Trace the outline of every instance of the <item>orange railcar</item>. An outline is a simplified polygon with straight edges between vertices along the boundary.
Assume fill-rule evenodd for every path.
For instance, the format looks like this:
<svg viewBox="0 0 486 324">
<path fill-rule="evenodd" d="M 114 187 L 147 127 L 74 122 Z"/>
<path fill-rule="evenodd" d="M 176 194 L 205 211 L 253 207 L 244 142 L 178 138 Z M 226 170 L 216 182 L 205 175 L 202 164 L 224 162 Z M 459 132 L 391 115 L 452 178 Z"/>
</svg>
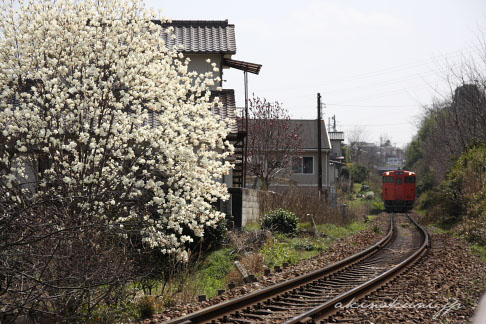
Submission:
<svg viewBox="0 0 486 324">
<path fill-rule="evenodd" d="M 385 209 L 388 212 L 403 212 L 412 209 L 416 196 L 416 176 L 414 172 L 401 170 L 393 171 L 384 172 L 382 176 L 382 193 Z"/>
</svg>

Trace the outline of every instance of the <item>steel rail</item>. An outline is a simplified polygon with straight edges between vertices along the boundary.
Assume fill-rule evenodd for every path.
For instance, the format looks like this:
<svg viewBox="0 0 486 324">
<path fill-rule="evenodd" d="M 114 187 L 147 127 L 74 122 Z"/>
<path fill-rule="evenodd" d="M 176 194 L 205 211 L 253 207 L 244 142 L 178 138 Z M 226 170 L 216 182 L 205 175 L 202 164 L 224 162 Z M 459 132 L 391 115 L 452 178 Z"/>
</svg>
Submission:
<svg viewBox="0 0 486 324">
<path fill-rule="evenodd" d="M 344 305 L 360 298 L 376 290 L 397 276 L 407 268 L 419 260 L 421 256 L 427 252 L 430 247 L 430 241 L 428 233 L 407 214 L 408 217 L 413 224 L 423 233 L 424 241 L 420 248 L 407 258 L 391 269 L 364 283 L 312 309 L 286 321 L 282 324 L 311 323 L 316 323 L 317 321 L 322 319 L 337 311 L 336 306 L 337 304 Z"/>
<path fill-rule="evenodd" d="M 233 312 L 260 302 L 289 290 L 327 275 L 334 273 L 359 261 L 369 257 L 384 247 L 391 239 L 394 234 L 394 220 L 393 215 L 390 218 L 390 225 L 387 234 L 378 242 L 364 250 L 359 252 L 340 261 L 325 267 L 295 278 L 264 288 L 258 290 L 245 296 L 235 298 L 219 304 L 211 306 L 187 315 L 165 322 L 163 324 L 187 324 L 204 323 L 213 319 L 220 318 Z"/>
</svg>

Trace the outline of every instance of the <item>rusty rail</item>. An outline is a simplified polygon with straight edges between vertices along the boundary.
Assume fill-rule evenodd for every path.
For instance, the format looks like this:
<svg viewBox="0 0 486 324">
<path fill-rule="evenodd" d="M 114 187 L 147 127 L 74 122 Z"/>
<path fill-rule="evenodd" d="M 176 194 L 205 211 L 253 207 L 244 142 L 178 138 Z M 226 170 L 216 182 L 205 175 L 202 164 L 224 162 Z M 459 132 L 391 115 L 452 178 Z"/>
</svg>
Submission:
<svg viewBox="0 0 486 324">
<path fill-rule="evenodd" d="M 235 311 L 263 301 L 267 299 L 319 278 L 333 273 L 351 265 L 374 254 L 385 246 L 391 239 L 394 233 L 394 219 L 392 215 L 390 219 L 390 224 L 388 232 L 380 241 L 366 249 L 344 259 L 338 262 L 323 268 L 295 278 L 261 289 L 247 295 L 229 300 L 225 302 L 215 305 L 209 307 L 185 316 L 181 317 L 165 322 L 165 324 L 187 324 L 204 323 L 216 318 L 220 318 Z"/>
<path fill-rule="evenodd" d="M 430 240 L 427 232 L 407 214 L 408 217 L 415 226 L 423 233 L 424 241 L 420 248 L 411 255 L 396 266 L 391 269 L 372 279 L 330 300 L 325 303 L 284 322 L 283 324 L 310 323 L 315 323 L 319 320 L 326 317 L 336 311 L 336 306 L 339 302 L 342 305 L 356 299 L 358 299 L 376 290 L 397 276 L 407 268 L 419 260 L 421 256 L 425 254 L 430 247 Z"/>
</svg>

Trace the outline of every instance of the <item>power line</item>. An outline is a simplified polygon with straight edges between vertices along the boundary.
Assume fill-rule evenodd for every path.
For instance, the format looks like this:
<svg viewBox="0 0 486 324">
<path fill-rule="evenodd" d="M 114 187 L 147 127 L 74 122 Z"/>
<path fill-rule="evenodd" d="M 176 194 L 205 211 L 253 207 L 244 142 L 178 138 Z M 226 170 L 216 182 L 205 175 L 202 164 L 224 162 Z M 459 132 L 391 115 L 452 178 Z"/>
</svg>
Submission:
<svg viewBox="0 0 486 324">
<path fill-rule="evenodd" d="M 412 125 L 409 123 L 394 123 L 390 124 L 382 124 L 366 125 L 358 124 L 342 125 L 339 126 L 343 127 L 361 126 L 363 127 L 373 127 L 390 126 L 407 125 Z"/>
<path fill-rule="evenodd" d="M 474 50 L 474 46 L 470 46 L 468 47 L 440 55 L 437 57 L 431 57 L 413 62 L 405 63 L 360 74 L 352 75 L 331 81 L 326 84 L 317 85 L 321 88 L 338 83 L 346 83 L 346 81 L 354 81 L 362 79 L 374 78 L 381 75 L 404 70 L 409 70 L 415 67 L 427 66 L 428 64 L 442 60 L 449 60 L 455 57 L 462 56 Z M 256 91 L 286 90 L 283 88 L 264 88 L 262 89 L 254 89 Z M 437 70 L 418 72 L 418 75 L 413 77 L 414 79 L 422 74 L 438 73 Z M 308 88 L 308 85 L 304 85 L 300 87 L 293 86 L 285 89 L 297 89 Z M 340 91 L 340 89 L 326 91 L 326 93 L 336 91 Z M 390 82 L 397 81 L 400 79 L 395 79 Z M 388 82 L 386 81 L 381 81 L 377 84 L 384 82 Z M 408 75 L 409 78 L 412 75 Z"/>
<path fill-rule="evenodd" d="M 367 108 L 404 108 L 417 107 L 420 105 L 361 105 L 343 104 L 325 103 L 327 107 L 328 106 L 347 107 Z"/>
<path fill-rule="evenodd" d="M 353 81 L 360 79 L 364 79 L 371 78 L 392 72 L 396 72 L 404 70 L 408 70 L 412 68 L 427 66 L 431 63 L 436 63 L 440 60 L 449 60 L 453 58 L 462 56 L 466 53 L 470 53 L 474 51 L 474 46 L 469 46 L 464 49 L 460 49 L 452 52 L 442 54 L 437 57 L 430 57 L 426 59 L 419 60 L 412 62 L 402 64 L 364 73 L 346 77 L 332 81 L 333 85 L 336 81 L 338 82 Z M 425 71 L 422 73 L 429 73 L 432 71 Z"/>
<path fill-rule="evenodd" d="M 355 86 L 349 86 L 325 90 L 325 94 L 333 93 L 344 92 L 352 90 L 354 91 L 357 89 L 366 89 L 371 87 L 382 86 L 386 86 L 394 84 L 399 84 L 407 81 L 411 81 L 415 79 L 423 79 L 424 76 L 431 76 L 436 75 L 441 71 L 437 70 L 429 70 L 431 71 L 421 73 L 417 73 L 401 76 L 402 77 L 386 80 L 382 80 L 375 82 L 369 82 L 365 84 L 358 84 Z"/>
<path fill-rule="evenodd" d="M 348 100 L 345 101 L 347 102 L 351 102 L 362 101 L 368 99 L 376 99 L 391 96 L 396 95 L 403 92 L 407 92 L 410 90 L 419 88 L 423 89 L 425 87 L 422 85 L 417 85 L 419 86 L 414 86 L 405 88 L 390 90 L 384 91 L 377 93 L 373 93 L 363 96 L 352 98 Z"/>
</svg>

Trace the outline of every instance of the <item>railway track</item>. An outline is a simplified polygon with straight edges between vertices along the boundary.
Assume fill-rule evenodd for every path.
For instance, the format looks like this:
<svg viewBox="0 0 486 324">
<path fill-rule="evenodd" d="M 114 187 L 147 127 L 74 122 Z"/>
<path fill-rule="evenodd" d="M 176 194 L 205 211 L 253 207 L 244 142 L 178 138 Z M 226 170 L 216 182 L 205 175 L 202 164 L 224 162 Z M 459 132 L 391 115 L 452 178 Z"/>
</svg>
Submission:
<svg viewBox="0 0 486 324">
<path fill-rule="evenodd" d="M 421 257 L 426 252 L 429 245 L 428 233 L 407 215 L 403 214 L 395 215 L 391 213 L 389 230 L 383 239 L 374 245 L 360 252 L 341 261 L 316 271 L 298 277 L 254 292 L 170 321 L 165 324 L 222 323 L 238 323 L 242 324 L 259 323 L 325 323 L 325 319 L 337 311 L 336 304 L 345 305 L 351 301 L 356 300 L 374 291 L 389 282 Z"/>
</svg>

